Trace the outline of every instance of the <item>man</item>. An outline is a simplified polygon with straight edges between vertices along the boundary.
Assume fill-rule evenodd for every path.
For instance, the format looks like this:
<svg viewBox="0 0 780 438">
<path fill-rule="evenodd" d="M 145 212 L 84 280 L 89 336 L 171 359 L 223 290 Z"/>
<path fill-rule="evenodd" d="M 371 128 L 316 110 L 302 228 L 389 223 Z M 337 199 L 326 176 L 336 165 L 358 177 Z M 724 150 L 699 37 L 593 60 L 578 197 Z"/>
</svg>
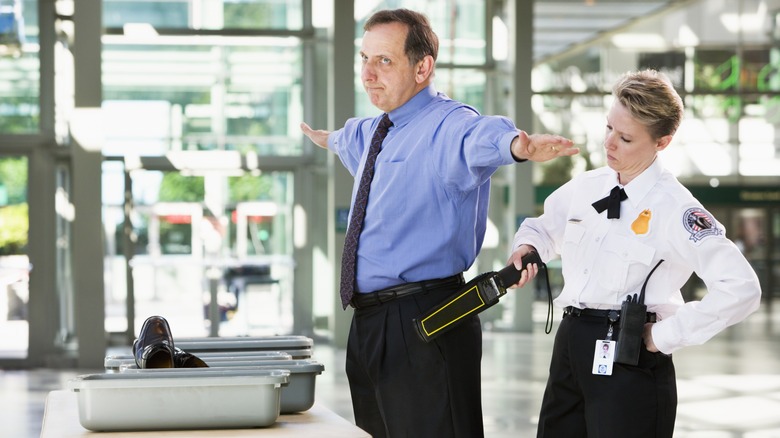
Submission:
<svg viewBox="0 0 780 438">
<path fill-rule="evenodd" d="M 313 130 L 303 122 L 300 128 L 316 144 L 337 153 L 344 166 L 356 177 L 342 269 L 342 302 L 355 308 L 348 341 L 346 366 L 357 425 L 377 437 L 483 437 L 480 391 L 481 328 L 477 315 L 429 344 L 418 339 L 412 320 L 438 303 L 464 283 L 462 273 L 472 265 L 482 245 L 486 225 L 490 177 L 499 166 L 526 160 L 542 161 L 579 152 L 570 140 L 551 135 L 527 135 L 505 117 L 479 115 L 475 110 L 436 91 L 432 82 L 439 41 L 425 16 L 407 9 L 377 11 L 366 23 L 360 53 L 362 61 L 361 80 L 373 105 L 385 113 L 380 117 L 351 119 L 338 131 Z M 381 145 L 381 153 L 373 157 L 371 145 Z M 367 188 L 371 187 L 366 206 L 361 205 Z M 349 234 L 360 229 L 357 243 Z M 364 177 L 364 169 L 373 170 L 373 176 Z M 518 285 L 522 287 L 528 279 L 525 273 Z M 352 260 L 350 250 L 356 246 L 358 251 Z"/>
</svg>

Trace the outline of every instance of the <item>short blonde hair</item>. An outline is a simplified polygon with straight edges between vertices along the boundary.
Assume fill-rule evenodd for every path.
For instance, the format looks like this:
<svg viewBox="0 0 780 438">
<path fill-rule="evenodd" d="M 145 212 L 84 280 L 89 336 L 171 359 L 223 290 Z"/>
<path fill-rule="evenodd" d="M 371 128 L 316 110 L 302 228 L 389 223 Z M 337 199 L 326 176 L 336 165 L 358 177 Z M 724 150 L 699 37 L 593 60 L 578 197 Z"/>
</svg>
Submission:
<svg viewBox="0 0 780 438">
<path fill-rule="evenodd" d="M 617 99 L 629 112 L 635 120 L 647 127 L 651 136 L 655 139 L 674 134 L 682 121 L 683 113 L 683 101 L 666 75 L 655 70 L 642 70 L 642 71 L 626 73 L 620 77 L 613 87 L 613 94 Z"/>
</svg>

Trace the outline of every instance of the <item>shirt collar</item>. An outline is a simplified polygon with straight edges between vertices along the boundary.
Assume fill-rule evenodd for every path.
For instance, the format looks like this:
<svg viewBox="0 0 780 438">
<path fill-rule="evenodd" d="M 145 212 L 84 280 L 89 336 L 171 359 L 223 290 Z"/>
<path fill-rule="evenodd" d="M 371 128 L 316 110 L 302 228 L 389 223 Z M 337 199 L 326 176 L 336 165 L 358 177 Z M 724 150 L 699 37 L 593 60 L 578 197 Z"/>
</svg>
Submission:
<svg viewBox="0 0 780 438">
<path fill-rule="evenodd" d="M 634 207 L 636 207 L 650 191 L 657 182 L 660 177 L 663 167 L 658 157 L 656 157 L 652 164 L 624 187 L 629 200 Z"/>
<path fill-rule="evenodd" d="M 389 115 L 394 127 L 398 127 L 404 125 L 417 116 L 418 112 L 430 103 L 438 94 L 433 84 L 431 83 L 401 106 L 390 112 Z"/>
<path fill-rule="evenodd" d="M 632 206 L 637 207 L 642 200 L 649 192 L 659 179 L 663 169 L 660 158 L 656 157 L 652 164 L 639 175 L 626 185 L 624 186 L 619 183 L 618 173 L 610 168 L 610 176 L 604 184 L 603 192 L 608 194 L 615 185 L 621 186 L 625 191 Z"/>
</svg>

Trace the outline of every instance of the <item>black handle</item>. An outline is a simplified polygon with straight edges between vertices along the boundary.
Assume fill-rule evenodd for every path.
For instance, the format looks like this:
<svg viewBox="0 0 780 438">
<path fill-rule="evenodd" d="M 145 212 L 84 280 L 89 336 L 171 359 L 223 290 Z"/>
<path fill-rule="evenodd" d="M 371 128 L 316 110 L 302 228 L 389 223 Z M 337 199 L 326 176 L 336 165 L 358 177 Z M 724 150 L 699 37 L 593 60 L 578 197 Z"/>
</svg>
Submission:
<svg viewBox="0 0 780 438">
<path fill-rule="evenodd" d="M 504 268 L 497 273 L 497 281 L 501 287 L 507 288 L 515 284 L 520 280 L 522 272 L 526 269 L 528 263 L 536 263 L 540 268 L 543 263 L 536 251 L 532 251 L 522 257 L 522 270 L 517 270 L 513 264 L 510 265 Z"/>
</svg>

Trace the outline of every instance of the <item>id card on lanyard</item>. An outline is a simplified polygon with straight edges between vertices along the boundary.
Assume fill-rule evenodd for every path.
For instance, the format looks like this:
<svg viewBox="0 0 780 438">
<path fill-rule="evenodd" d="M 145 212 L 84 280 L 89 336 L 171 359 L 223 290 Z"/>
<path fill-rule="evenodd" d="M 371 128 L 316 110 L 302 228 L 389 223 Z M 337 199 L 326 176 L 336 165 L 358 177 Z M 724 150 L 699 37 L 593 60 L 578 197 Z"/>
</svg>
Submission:
<svg viewBox="0 0 780 438">
<path fill-rule="evenodd" d="M 614 359 L 615 341 L 611 340 L 596 340 L 592 373 L 595 375 L 602 375 L 611 376 L 612 374 Z"/>
</svg>

